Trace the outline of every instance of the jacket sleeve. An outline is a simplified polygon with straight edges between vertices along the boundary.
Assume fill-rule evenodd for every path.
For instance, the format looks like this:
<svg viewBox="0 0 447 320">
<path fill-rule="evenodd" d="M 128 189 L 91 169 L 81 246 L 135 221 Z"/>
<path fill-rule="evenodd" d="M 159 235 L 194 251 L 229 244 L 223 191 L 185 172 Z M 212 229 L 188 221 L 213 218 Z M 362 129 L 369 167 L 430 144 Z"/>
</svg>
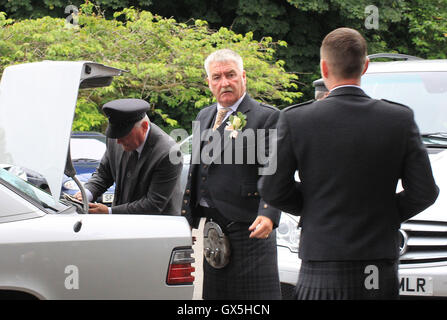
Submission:
<svg viewBox="0 0 447 320">
<path fill-rule="evenodd" d="M 274 140 L 276 149 L 271 158 L 269 164 L 272 168 L 268 174 L 262 176 L 258 183 L 258 188 L 263 201 L 272 206 L 292 214 L 298 215 L 302 206 L 302 196 L 300 190 L 300 183 L 297 183 L 294 178 L 295 171 L 297 170 L 297 162 L 293 151 L 293 147 L 291 139 L 290 132 L 285 113 L 281 110 L 277 126 L 277 139 Z"/>
<path fill-rule="evenodd" d="M 89 180 L 85 185 L 85 188 L 89 190 L 92 194 L 94 200 L 105 192 L 109 187 L 113 185 L 114 181 L 114 177 L 113 176 L 109 156 L 110 158 L 110 153 L 108 147 L 105 153 L 102 158 L 100 164 L 97 169 Z"/>
<path fill-rule="evenodd" d="M 112 207 L 112 213 L 115 214 L 129 213 L 136 214 L 166 214 L 164 210 L 171 198 L 176 195 L 175 190 L 179 181 L 183 165 L 181 162 L 177 164 L 171 162 L 169 156 L 169 152 L 159 161 L 154 170 L 148 191 L 144 197 L 135 201 L 115 206 Z M 177 215 L 179 212 L 172 212 L 167 214 Z M 182 199 L 178 199 L 179 202 Z"/>
<path fill-rule="evenodd" d="M 418 128 L 412 117 L 408 135 L 406 153 L 401 180 L 402 180 L 402 186 L 404 190 L 396 195 L 399 210 L 400 220 L 402 222 L 407 220 L 419 213 L 434 203 L 437 198 L 439 191 L 434 179 L 428 155 L 425 147 L 422 142 Z"/>
<path fill-rule="evenodd" d="M 260 178 L 262 178 L 262 176 L 272 174 L 275 169 L 276 163 L 269 160 L 276 157 L 276 140 L 275 142 L 276 125 L 280 112 L 276 110 L 270 114 L 265 123 L 263 128 L 265 133 L 265 141 L 263 145 L 265 146 L 265 155 L 267 155 L 268 161 L 260 166 L 262 167 L 259 168 Z M 281 212 L 279 209 L 274 207 L 270 205 L 263 199 L 261 195 L 258 211 L 258 216 L 264 216 L 269 218 L 273 223 L 273 227 L 276 228 L 279 224 Z M 260 179 L 258 179 L 259 184 Z"/>
</svg>

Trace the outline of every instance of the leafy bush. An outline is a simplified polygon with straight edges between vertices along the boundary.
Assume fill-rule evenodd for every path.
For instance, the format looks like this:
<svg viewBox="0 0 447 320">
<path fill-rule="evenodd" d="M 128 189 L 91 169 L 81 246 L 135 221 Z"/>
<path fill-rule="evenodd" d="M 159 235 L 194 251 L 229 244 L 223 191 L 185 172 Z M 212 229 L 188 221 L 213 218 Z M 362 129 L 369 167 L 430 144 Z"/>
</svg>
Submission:
<svg viewBox="0 0 447 320">
<path fill-rule="evenodd" d="M 214 31 L 209 29 L 206 21 L 196 20 L 189 24 L 178 23 L 174 20 L 155 15 L 147 11 L 140 11 L 130 8 L 115 13 L 113 19 L 107 20 L 97 12 L 92 4 L 87 3 L 81 7 L 78 19 L 74 25 L 61 18 L 46 17 L 13 22 L 0 13 L 0 73 L 7 65 L 44 60 L 89 60 L 129 71 L 122 76 L 116 78 L 110 87 L 85 90 L 80 91 L 75 119 L 73 126 L 73 130 L 103 130 L 107 121 L 101 111 L 101 106 L 111 100 L 121 98 L 141 98 L 151 103 L 150 118 L 165 129 L 181 127 L 188 129 L 200 108 L 212 103 L 213 99 L 206 82 L 203 62 L 207 55 L 219 48 L 230 48 L 238 52 L 243 58 L 248 80 L 247 89 L 255 99 L 282 107 L 294 103 L 302 95 L 297 90 L 297 75 L 284 72 L 284 61 L 274 61 L 275 50 L 277 46 L 286 46 L 285 42 L 274 43 L 270 37 L 266 37 L 259 41 L 254 41 L 252 33 L 238 34 L 225 28 Z"/>
</svg>

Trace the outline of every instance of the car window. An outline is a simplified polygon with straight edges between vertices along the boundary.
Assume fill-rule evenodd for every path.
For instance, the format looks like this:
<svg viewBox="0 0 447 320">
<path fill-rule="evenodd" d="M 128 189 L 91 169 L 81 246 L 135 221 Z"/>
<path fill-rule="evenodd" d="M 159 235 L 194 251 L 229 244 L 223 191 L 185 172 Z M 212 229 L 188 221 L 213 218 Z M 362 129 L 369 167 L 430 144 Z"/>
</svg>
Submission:
<svg viewBox="0 0 447 320">
<path fill-rule="evenodd" d="M 100 160 L 103 156 L 106 150 L 106 144 L 94 138 L 89 139 L 83 138 L 71 138 L 70 143 L 70 147 L 71 157 L 73 160 L 78 159 L 89 159 Z"/>
<path fill-rule="evenodd" d="M 66 210 L 67 206 L 55 201 L 51 195 L 36 187 L 17 176 L 1 168 L 0 169 L 0 179 L 2 183 L 7 185 L 11 187 L 15 190 L 24 195 L 32 200 L 32 202 L 37 202 L 38 205 L 42 206 L 46 209 L 51 209 L 51 211 L 59 211 Z"/>
<path fill-rule="evenodd" d="M 365 74 L 362 78 L 362 87 L 369 96 L 378 99 L 385 99 L 390 100 L 404 104 L 410 107 L 414 110 L 415 120 L 419 127 L 421 133 L 447 133 L 447 72 L 403 72 L 401 73 L 389 73 Z"/>
</svg>

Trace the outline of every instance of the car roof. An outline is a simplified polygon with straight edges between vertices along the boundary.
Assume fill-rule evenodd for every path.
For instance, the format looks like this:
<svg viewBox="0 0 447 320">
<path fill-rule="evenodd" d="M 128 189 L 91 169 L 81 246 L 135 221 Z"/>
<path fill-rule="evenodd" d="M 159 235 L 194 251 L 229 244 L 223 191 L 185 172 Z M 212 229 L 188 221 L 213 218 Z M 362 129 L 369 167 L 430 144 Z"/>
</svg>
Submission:
<svg viewBox="0 0 447 320">
<path fill-rule="evenodd" d="M 447 59 L 435 59 L 433 60 L 416 60 L 400 61 L 378 62 L 370 62 L 368 69 L 366 74 L 377 73 L 386 73 L 409 72 L 447 72 Z"/>
</svg>

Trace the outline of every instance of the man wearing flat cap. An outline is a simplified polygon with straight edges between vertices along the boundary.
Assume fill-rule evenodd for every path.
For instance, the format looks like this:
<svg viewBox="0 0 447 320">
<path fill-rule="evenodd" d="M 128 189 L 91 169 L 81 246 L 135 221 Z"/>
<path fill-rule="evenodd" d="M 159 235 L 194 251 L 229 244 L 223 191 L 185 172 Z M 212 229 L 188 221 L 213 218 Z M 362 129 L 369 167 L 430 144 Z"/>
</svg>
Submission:
<svg viewBox="0 0 447 320">
<path fill-rule="evenodd" d="M 96 203 L 89 203 L 89 213 L 138 214 L 163 214 L 178 215 L 180 211 L 181 196 L 182 192 L 180 188 L 180 176 L 182 168 L 182 163 L 173 163 L 168 155 L 178 149 L 176 143 L 172 138 L 156 125 L 150 122 L 146 114 L 149 109 L 149 105 L 146 101 L 139 99 L 119 99 L 107 103 L 102 107 L 109 121 L 106 131 L 107 141 L 107 148 L 99 166 L 89 181 L 85 184 L 86 192 L 90 202 L 102 194 L 112 185 L 116 183 L 114 199 L 111 207 Z M 81 200 L 81 194 L 77 192 L 76 197 Z"/>
</svg>

